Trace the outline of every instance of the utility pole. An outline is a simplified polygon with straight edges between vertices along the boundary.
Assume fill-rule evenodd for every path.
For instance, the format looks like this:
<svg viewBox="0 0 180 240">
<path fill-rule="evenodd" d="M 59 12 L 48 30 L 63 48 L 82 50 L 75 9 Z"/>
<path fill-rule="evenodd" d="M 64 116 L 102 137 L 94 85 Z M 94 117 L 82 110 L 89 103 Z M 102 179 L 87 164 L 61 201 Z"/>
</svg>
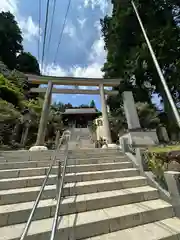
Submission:
<svg viewBox="0 0 180 240">
<path fill-rule="evenodd" d="M 131 2 L 131 4 L 134 10 L 139 23 L 145 39 L 147 44 L 152 58 L 158 74 L 160 78 L 161 82 L 163 86 L 168 99 L 173 112 L 177 123 L 180 129 L 180 118 L 179 113 L 173 99 L 167 84 L 161 69 L 157 59 L 154 51 L 151 44 L 146 32 L 145 28 L 144 27 L 141 19 L 137 8 L 134 2 L 134 0 L 130 0 Z"/>
</svg>

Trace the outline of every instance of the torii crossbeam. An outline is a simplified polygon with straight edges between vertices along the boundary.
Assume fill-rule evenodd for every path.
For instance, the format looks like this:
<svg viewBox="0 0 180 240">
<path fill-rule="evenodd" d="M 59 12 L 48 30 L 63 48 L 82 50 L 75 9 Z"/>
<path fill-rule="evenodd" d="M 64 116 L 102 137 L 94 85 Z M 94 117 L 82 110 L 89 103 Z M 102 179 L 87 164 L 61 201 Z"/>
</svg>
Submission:
<svg viewBox="0 0 180 240">
<path fill-rule="evenodd" d="M 104 90 L 104 87 L 114 87 L 119 85 L 121 80 L 122 79 L 114 79 L 92 78 L 85 78 L 65 77 L 45 76 L 41 76 L 29 74 L 25 75 L 28 77 L 28 81 L 33 84 L 48 84 L 47 88 L 31 88 L 32 92 L 46 92 L 45 95 L 43 107 L 39 126 L 37 139 L 36 144 L 36 146 L 43 146 L 44 144 L 45 134 L 44 135 L 48 120 L 49 109 L 51 101 L 51 97 L 52 93 L 75 94 L 100 94 L 101 99 L 102 113 L 104 130 L 107 142 L 107 143 L 111 143 L 112 142 L 111 138 L 111 134 L 109 125 L 107 109 L 105 94 L 112 95 L 114 95 L 118 93 L 117 91 L 109 90 Z M 61 89 L 53 88 L 53 85 L 58 85 L 81 86 L 97 86 L 100 88 L 96 90 L 92 89 Z"/>
</svg>

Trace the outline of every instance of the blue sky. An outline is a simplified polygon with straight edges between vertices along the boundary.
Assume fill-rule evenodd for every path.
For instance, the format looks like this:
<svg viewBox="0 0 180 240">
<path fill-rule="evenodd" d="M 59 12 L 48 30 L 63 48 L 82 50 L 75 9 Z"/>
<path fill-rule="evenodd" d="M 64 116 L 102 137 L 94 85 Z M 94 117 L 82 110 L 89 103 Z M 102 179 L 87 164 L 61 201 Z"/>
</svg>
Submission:
<svg viewBox="0 0 180 240">
<path fill-rule="evenodd" d="M 111 12 L 111 5 L 109 4 L 110 0 L 78 0 L 74 1 L 72 0 L 62 40 L 59 50 L 57 60 L 58 61 L 54 62 L 56 52 L 60 33 L 63 24 L 64 18 L 68 3 L 68 0 L 57 0 L 51 41 L 49 51 L 46 46 L 45 55 L 45 65 L 44 70 L 45 74 L 60 76 L 91 77 L 102 77 L 101 69 L 105 60 L 106 56 L 104 49 L 104 43 L 101 36 L 100 23 L 100 18 Z M 25 51 L 29 51 L 38 58 L 39 21 L 38 20 L 38 0 L 0 0 L 0 11 L 11 11 L 15 16 L 22 30 L 24 38 L 24 45 Z M 100 100 L 99 96 L 77 95 L 59 95 L 53 94 L 53 101 L 60 101 L 66 103 L 70 102 L 74 105 L 89 104 L 92 99 L 94 99 L 98 108 L 100 108 Z M 42 50 L 44 29 L 46 6 L 47 0 L 42 0 L 42 18 L 40 26 L 41 31 L 40 42 L 41 51 L 40 52 L 40 56 L 42 56 Z M 50 0 L 50 20 L 52 15 L 52 4 L 53 0 Z M 47 36 L 49 38 L 49 30 Z"/>
<path fill-rule="evenodd" d="M 101 69 L 106 58 L 106 54 L 104 50 L 104 42 L 101 35 L 100 18 L 103 18 L 106 14 L 110 14 L 112 7 L 109 0 L 72 0 L 62 40 L 58 53 L 57 61 L 54 62 L 60 34 L 62 27 L 68 3 L 68 0 L 57 0 L 54 21 L 49 49 L 49 52 L 46 45 L 45 54 L 45 62 L 44 73 L 47 75 L 85 77 L 102 77 L 103 75 Z M 40 60 L 41 62 L 45 17 L 47 0 L 42 0 L 42 9 L 41 13 L 42 17 L 40 27 L 41 34 L 39 37 L 39 13 L 38 0 L 0 0 L 0 11 L 9 11 L 14 14 L 24 36 L 24 42 L 23 42 L 25 51 L 28 51 L 38 58 L 38 39 L 40 39 Z M 100 96 L 84 95 L 73 95 L 53 94 L 53 101 L 60 101 L 66 103 L 70 102 L 75 106 L 82 104 L 89 104 L 93 98 L 97 106 L 100 110 Z M 159 100 L 157 96 L 153 96 L 153 102 L 159 105 Z M 52 4 L 53 0 L 50 0 L 50 20 L 52 15 Z M 47 36 L 49 39 L 49 30 Z"/>
</svg>

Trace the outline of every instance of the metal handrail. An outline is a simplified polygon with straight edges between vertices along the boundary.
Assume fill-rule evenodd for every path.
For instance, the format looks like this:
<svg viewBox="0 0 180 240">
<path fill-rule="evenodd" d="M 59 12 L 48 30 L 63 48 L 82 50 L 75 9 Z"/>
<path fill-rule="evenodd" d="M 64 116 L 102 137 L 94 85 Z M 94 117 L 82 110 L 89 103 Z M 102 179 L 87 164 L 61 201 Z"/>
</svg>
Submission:
<svg viewBox="0 0 180 240">
<path fill-rule="evenodd" d="M 50 240 L 54 240 L 55 238 L 56 230 L 57 232 L 58 217 L 60 209 L 60 205 L 62 194 L 64 182 L 64 178 L 65 176 L 67 163 L 68 155 L 68 145 L 71 135 L 68 135 L 68 137 L 66 145 L 66 150 L 64 162 L 62 175 L 61 179 L 57 180 L 60 181 L 59 184 L 60 187 L 59 188 L 57 203 L 54 217 L 53 222 L 51 234 Z"/>
<path fill-rule="evenodd" d="M 62 144 L 62 142 L 65 136 L 65 132 L 64 132 L 61 138 L 58 146 L 56 150 L 55 151 L 52 162 L 51 163 L 48 171 L 46 177 L 45 177 L 42 185 L 38 195 L 34 204 L 31 212 L 29 216 L 28 220 L 21 236 L 20 240 L 24 240 L 27 235 L 30 225 L 32 221 L 32 219 L 39 203 L 41 197 L 44 189 L 46 185 L 47 181 L 49 177 L 49 175 L 56 160 L 57 152 L 61 146 Z"/>
</svg>

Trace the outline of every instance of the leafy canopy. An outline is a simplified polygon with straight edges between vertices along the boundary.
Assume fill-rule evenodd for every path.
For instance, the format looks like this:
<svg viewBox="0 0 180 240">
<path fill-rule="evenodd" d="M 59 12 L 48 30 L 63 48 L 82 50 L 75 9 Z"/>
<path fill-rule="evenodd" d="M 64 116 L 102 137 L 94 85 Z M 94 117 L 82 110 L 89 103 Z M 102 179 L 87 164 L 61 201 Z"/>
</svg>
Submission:
<svg viewBox="0 0 180 240">
<path fill-rule="evenodd" d="M 0 15 L 0 60 L 2 60 L 10 69 L 14 69 L 16 65 L 16 58 L 17 54 L 21 52 L 23 49 L 22 43 L 23 39 L 21 34 L 22 34 L 20 29 L 16 21 L 14 16 L 9 12 L 1 12 Z"/>
</svg>

